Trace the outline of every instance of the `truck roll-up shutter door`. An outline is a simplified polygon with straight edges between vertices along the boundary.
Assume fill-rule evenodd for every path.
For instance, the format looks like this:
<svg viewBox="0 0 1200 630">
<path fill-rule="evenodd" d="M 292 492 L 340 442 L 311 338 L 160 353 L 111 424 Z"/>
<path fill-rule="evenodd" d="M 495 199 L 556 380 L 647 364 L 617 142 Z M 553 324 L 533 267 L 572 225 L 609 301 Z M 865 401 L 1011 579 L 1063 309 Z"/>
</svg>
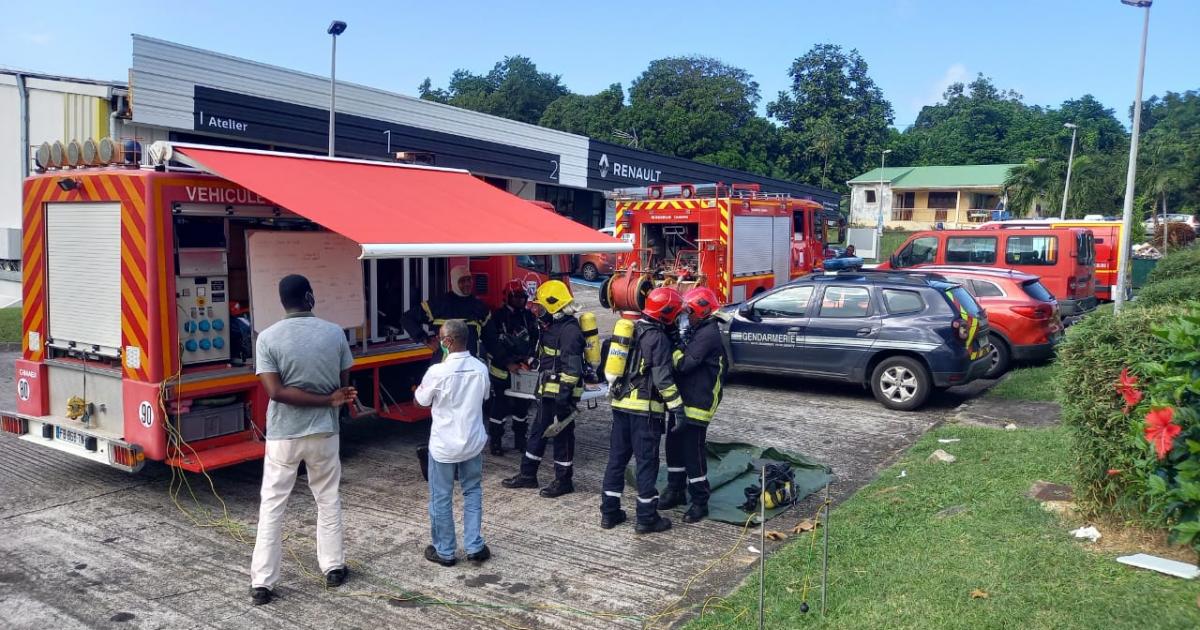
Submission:
<svg viewBox="0 0 1200 630">
<path fill-rule="evenodd" d="M 772 216 L 733 216 L 733 275 L 738 276 L 767 273 L 771 271 L 773 250 L 772 235 Z"/>
<path fill-rule="evenodd" d="M 121 207 L 119 203 L 53 203 L 46 206 L 48 335 L 56 347 L 68 347 L 71 341 L 78 347 L 92 350 L 92 346 L 99 346 L 102 353 L 115 356 L 121 345 Z"/>
<path fill-rule="evenodd" d="M 779 286 L 787 282 L 790 278 L 792 230 L 792 218 L 787 216 L 773 218 L 773 267 L 775 275 L 775 285 Z"/>
</svg>

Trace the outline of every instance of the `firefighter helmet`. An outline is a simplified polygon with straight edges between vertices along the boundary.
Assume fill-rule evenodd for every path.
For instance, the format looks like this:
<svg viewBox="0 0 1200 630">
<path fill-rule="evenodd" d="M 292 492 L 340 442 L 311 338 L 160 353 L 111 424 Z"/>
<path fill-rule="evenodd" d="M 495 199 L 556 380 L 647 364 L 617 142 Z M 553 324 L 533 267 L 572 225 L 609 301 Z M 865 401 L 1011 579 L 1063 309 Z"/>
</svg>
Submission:
<svg viewBox="0 0 1200 630">
<path fill-rule="evenodd" d="M 717 309 L 719 305 L 719 301 L 714 291 L 707 287 L 696 287 L 685 294 L 683 299 L 690 318 L 701 320 L 709 318 Z"/>
<path fill-rule="evenodd" d="M 573 302 L 573 297 L 568 288 L 562 281 L 556 280 L 550 280 L 539 285 L 536 292 L 534 303 L 540 305 L 550 314 L 556 314 Z"/>
<path fill-rule="evenodd" d="M 528 299 L 528 293 L 523 283 L 519 280 L 511 280 L 504 286 L 503 295 L 504 299 L 506 300 L 515 295 Z"/>
<path fill-rule="evenodd" d="M 672 324 L 683 310 L 683 298 L 676 289 L 668 287 L 660 287 L 653 290 L 647 295 L 641 314 L 665 324 Z"/>
</svg>

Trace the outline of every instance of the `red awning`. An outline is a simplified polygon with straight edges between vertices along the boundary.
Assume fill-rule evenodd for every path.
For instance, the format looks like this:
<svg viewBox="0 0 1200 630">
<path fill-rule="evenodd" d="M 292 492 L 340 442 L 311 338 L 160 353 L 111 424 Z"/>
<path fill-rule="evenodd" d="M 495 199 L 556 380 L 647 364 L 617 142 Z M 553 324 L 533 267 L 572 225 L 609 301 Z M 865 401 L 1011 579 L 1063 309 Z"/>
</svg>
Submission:
<svg viewBox="0 0 1200 630">
<path fill-rule="evenodd" d="M 177 160 L 236 183 L 289 210 L 361 244 L 363 258 L 385 258 L 412 256 L 519 255 L 630 251 L 631 246 L 487 184 L 464 171 L 457 170 L 209 146 L 170 143 L 171 152 L 159 150 L 161 157 Z"/>
</svg>

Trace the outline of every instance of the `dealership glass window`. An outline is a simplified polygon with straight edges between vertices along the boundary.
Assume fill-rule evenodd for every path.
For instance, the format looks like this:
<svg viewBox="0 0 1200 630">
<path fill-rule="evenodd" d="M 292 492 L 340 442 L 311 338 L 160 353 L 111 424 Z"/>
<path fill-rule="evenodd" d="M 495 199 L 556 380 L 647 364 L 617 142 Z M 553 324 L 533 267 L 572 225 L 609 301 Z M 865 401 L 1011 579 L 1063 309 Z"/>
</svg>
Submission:
<svg viewBox="0 0 1200 630">
<path fill-rule="evenodd" d="M 996 237 L 948 237 L 945 259 L 947 264 L 960 263 L 983 264 L 994 264 L 996 259 L 997 241 Z"/>
<path fill-rule="evenodd" d="M 826 287 L 818 316 L 829 318 L 849 318 L 864 317 L 868 315 L 870 303 L 869 290 L 864 287 L 842 287 L 833 286 Z"/>
<path fill-rule="evenodd" d="M 890 314 L 900 314 L 918 312 L 924 310 L 924 303 L 918 292 L 913 291 L 889 289 L 884 289 L 882 293 L 887 309 Z"/>
<path fill-rule="evenodd" d="M 876 203 L 876 191 L 868 189 L 865 192 L 865 203 Z"/>
<path fill-rule="evenodd" d="M 1054 236 L 1009 236 L 1006 243 L 1005 262 L 1010 265 L 1053 265 L 1057 263 L 1058 253 L 1058 239 Z"/>
<path fill-rule="evenodd" d="M 938 237 L 933 236 L 929 237 L 921 237 L 914 240 L 902 249 L 898 256 L 898 267 L 902 268 L 922 264 L 930 264 L 935 262 L 938 243 Z"/>
<path fill-rule="evenodd" d="M 803 317 L 811 300 L 814 288 L 810 286 L 786 288 L 763 297 L 753 303 L 754 312 L 761 317 Z"/>
</svg>

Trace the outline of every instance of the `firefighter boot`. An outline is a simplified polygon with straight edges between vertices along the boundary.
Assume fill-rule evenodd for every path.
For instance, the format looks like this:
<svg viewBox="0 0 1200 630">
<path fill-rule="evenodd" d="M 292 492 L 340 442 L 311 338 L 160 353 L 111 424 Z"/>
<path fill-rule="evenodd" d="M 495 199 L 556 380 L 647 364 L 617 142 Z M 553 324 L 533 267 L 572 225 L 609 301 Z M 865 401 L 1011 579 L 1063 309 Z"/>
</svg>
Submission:
<svg viewBox="0 0 1200 630">
<path fill-rule="evenodd" d="M 572 481 L 557 478 L 539 492 L 540 496 L 547 498 L 556 498 L 560 496 L 574 492 L 574 487 Z"/>
<path fill-rule="evenodd" d="M 692 503 L 683 517 L 683 522 L 691 524 L 699 522 L 709 515 L 709 510 L 706 504 Z"/>
<path fill-rule="evenodd" d="M 685 491 L 672 488 L 668 488 L 665 492 L 661 493 L 658 505 L 659 509 L 665 510 L 687 504 Z"/>
<path fill-rule="evenodd" d="M 538 484 L 537 477 L 522 474 L 518 474 L 512 477 L 502 480 L 502 486 L 513 489 L 530 488 L 537 488 Z"/>
<path fill-rule="evenodd" d="M 621 509 L 614 512 L 607 512 L 602 514 L 601 523 L 601 527 L 606 530 L 611 529 L 623 523 L 627 520 L 627 513 Z"/>
<path fill-rule="evenodd" d="M 635 527 L 635 533 L 640 534 L 657 533 L 664 532 L 671 529 L 672 524 L 670 520 L 658 514 L 656 520 L 644 523 L 639 521 Z"/>
</svg>

